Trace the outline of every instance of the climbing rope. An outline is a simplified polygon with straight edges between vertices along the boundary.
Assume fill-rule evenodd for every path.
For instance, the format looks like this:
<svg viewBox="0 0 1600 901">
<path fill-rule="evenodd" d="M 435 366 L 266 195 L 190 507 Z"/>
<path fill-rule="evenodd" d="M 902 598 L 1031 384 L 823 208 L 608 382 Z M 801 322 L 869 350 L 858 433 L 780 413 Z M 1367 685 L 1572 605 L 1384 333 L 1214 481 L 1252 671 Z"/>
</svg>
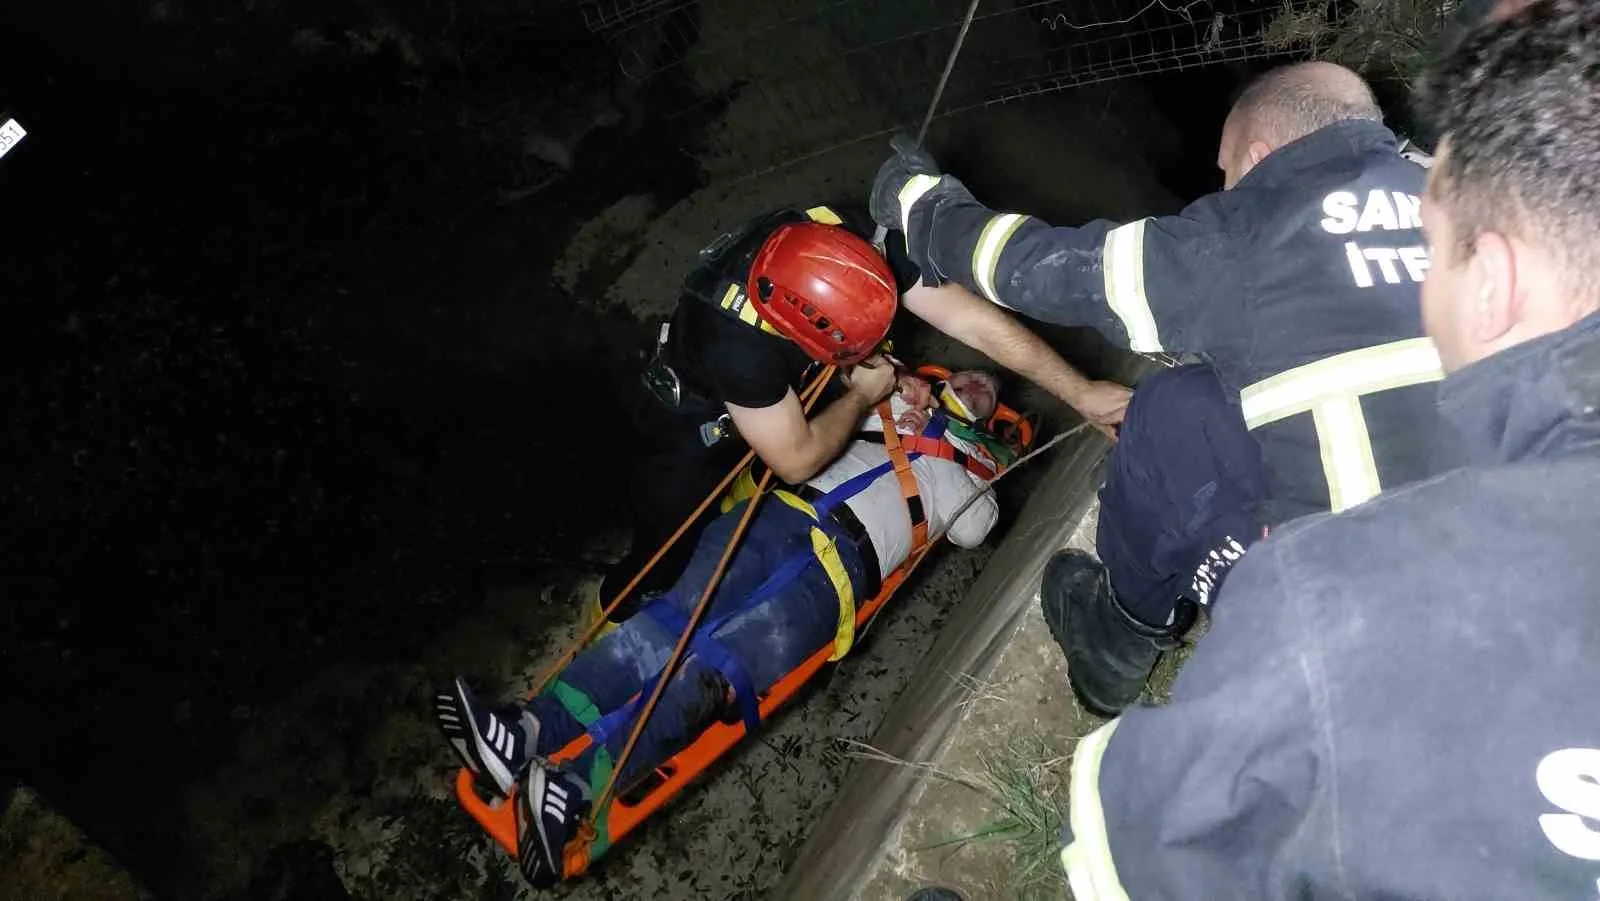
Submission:
<svg viewBox="0 0 1600 901">
<path fill-rule="evenodd" d="M 617 782 L 682 658 L 743 536 L 772 477 L 772 470 L 768 467 L 757 484 L 755 493 L 749 500 L 689 618 L 667 662 L 643 706 L 620 753 L 615 759 L 605 784 L 593 799 L 590 814 L 580 828 L 579 839 L 587 847 L 597 836 L 595 822 L 604 810 Z M 828 365 L 803 395 L 804 412 L 808 415 L 837 369 L 836 365 Z M 646 565 L 640 576 L 679 538 L 685 529 L 681 527 Z M 637 575 L 605 611 L 604 620 L 638 580 Z M 723 485 L 700 505 L 702 510 L 719 495 Z M 724 485 L 732 480 L 745 463 L 724 478 Z M 599 630 L 597 625 L 590 628 L 591 634 Z M 746 454 L 746 464 L 752 455 Z M 690 521 L 699 516 L 698 510 Z"/>
<path fill-rule="evenodd" d="M 955 64 L 963 45 L 981 0 L 972 0 L 967 10 L 954 44 L 949 54 L 917 134 L 916 142 L 919 147 L 923 144 Z M 873 244 L 882 248 L 887 234 L 887 229 L 879 224 L 874 233 Z"/>
</svg>

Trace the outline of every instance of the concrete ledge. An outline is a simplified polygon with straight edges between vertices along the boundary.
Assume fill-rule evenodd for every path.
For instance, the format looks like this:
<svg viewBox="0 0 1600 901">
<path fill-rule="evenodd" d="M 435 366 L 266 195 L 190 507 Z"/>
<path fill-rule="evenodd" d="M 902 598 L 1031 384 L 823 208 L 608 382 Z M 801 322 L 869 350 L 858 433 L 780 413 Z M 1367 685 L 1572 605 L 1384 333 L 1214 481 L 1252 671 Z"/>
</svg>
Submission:
<svg viewBox="0 0 1600 901">
<path fill-rule="evenodd" d="M 966 692 L 957 677 L 964 674 L 983 679 L 991 670 L 1035 594 L 1034 585 L 1049 555 L 1064 545 L 1094 495 L 1109 444 L 1096 433 L 1088 432 L 1053 450 L 1054 458 L 1041 461 L 1050 467 L 1004 540 L 951 616 L 901 696 L 891 706 L 871 743 L 877 748 L 908 761 L 938 760 L 948 745 Z M 812 901 L 849 901 L 866 882 L 924 777 L 914 768 L 857 763 L 846 777 L 835 802 L 816 824 L 773 898 Z"/>
</svg>

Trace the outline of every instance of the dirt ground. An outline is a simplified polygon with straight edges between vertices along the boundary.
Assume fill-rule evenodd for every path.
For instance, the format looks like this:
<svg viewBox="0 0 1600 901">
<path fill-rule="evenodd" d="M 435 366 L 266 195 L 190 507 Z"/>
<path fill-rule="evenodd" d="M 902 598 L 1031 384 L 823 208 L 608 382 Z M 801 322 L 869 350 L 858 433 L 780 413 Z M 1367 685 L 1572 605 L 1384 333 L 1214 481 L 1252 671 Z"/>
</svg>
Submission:
<svg viewBox="0 0 1600 901">
<path fill-rule="evenodd" d="M 943 758 L 933 763 L 941 773 L 981 778 L 989 762 L 1022 739 L 1037 739 L 1037 763 L 1048 772 L 1046 782 L 1065 786 L 1070 754 L 1077 740 L 1104 721 L 1080 709 L 1067 685 L 1064 659 L 1043 620 L 1036 595 L 994 671 L 973 694 Z M 906 811 L 902 825 L 890 841 L 876 873 L 856 897 L 861 901 L 902 901 L 918 888 L 941 885 L 962 892 L 969 901 L 1006 901 L 1023 898 L 1014 846 L 995 837 L 979 838 L 1006 815 L 989 797 L 951 780 L 935 777 L 926 779 Z M 1093 552 L 1097 501 L 1089 509 L 1065 546 Z M 1057 897 L 1067 894 L 1063 881 Z M 1064 791 L 1056 800 L 1065 802 Z"/>
</svg>

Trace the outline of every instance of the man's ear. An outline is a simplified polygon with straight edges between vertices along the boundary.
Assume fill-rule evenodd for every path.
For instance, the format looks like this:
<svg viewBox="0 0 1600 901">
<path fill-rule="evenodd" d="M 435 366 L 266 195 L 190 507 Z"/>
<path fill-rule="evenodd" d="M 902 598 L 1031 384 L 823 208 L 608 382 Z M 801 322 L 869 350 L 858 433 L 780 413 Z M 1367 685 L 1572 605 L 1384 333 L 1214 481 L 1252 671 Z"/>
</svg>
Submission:
<svg viewBox="0 0 1600 901">
<path fill-rule="evenodd" d="M 1250 142 L 1247 151 L 1252 162 L 1252 166 L 1258 164 L 1272 152 L 1273 148 L 1265 142 L 1258 140 Z"/>
<path fill-rule="evenodd" d="M 1482 344 L 1492 343 L 1504 336 L 1517 322 L 1521 314 L 1521 304 L 1518 294 L 1516 253 L 1513 244 L 1503 235 L 1496 232 L 1484 232 L 1475 240 L 1472 265 L 1477 287 L 1477 296 L 1464 299 L 1472 305 L 1470 320 L 1472 339 Z"/>
</svg>

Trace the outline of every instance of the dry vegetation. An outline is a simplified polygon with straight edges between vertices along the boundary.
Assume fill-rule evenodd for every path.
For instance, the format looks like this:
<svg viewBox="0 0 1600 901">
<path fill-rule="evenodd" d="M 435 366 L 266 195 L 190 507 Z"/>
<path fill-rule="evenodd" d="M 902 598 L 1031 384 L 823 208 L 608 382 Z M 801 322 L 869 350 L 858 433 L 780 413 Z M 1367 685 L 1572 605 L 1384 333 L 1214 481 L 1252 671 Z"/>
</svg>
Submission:
<svg viewBox="0 0 1600 901">
<path fill-rule="evenodd" d="M 1267 47 L 1275 51 L 1308 51 L 1316 57 L 1348 66 L 1375 80 L 1396 80 L 1410 86 L 1431 59 L 1442 31 L 1458 4 L 1458 0 L 1357 0 L 1353 3 L 1306 3 L 1295 0 L 1282 0 L 1282 10 L 1269 24 L 1263 36 Z"/>
<path fill-rule="evenodd" d="M 137 901 L 148 896 L 107 854 L 89 843 L 80 832 L 29 790 L 18 788 L 0 816 L 0 882 L 6 897 L 31 901 Z"/>
</svg>

